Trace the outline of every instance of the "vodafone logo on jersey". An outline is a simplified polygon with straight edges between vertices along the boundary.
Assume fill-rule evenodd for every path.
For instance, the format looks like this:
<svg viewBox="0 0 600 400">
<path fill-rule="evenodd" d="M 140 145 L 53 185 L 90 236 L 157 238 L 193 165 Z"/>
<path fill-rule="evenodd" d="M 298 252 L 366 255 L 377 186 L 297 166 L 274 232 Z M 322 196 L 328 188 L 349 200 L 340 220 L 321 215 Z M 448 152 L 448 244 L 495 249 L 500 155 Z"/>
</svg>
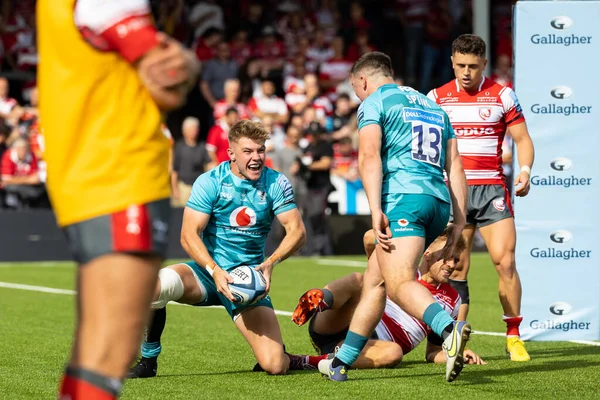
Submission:
<svg viewBox="0 0 600 400">
<path fill-rule="evenodd" d="M 231 213 L 230 218 L 230 225 L 237 228 L 242 229 L 246 229 L 256 224 L 257 217 L 254 210 L 246 206 L 242 206 L 237 208 Z"/>
</svg>

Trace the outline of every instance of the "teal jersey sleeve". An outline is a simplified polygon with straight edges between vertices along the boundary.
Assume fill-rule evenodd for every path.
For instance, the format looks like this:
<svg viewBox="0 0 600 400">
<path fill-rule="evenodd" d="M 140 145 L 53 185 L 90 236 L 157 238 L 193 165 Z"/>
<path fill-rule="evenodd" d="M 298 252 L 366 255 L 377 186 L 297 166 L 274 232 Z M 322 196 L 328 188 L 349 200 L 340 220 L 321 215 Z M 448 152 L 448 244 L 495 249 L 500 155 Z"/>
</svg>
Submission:
<svg viewBox="0 0 600 400">
<path fill-rule="evenodd" d="M 275 172 L 274 175 L 275 182 L 269 185 L 269 195 L 272 200 L 272 208 L 274 215 L 278 215 L 282 213 L 296 208 L 295 200 L 292 186 L 287 177 L 282 174 Z"/>
<path fill-rule="evenodd" d="M 359 130 L 366 126 L 373 124 L 379 124 L 383 129 L 383 120 L 382 120 L 384 112 L 382 104 L 379 98 L 378 92 L 376 92 L 367 97 L 360 105 L 357 112 L 357 116 L 358 128 Z"/>
<path fill-rule="evenodd" d="M 186 204 L 186 206 L 194 210 L 210 215 L 212 214 L 215 204 L 218 198 L 218 194 L 217 179 L 212 175 L 216 174 L 214 169 L 213 171 L 205 173 L 199 176 L 194 183 L 192 189 L 191 194 Z"/>
</svg>

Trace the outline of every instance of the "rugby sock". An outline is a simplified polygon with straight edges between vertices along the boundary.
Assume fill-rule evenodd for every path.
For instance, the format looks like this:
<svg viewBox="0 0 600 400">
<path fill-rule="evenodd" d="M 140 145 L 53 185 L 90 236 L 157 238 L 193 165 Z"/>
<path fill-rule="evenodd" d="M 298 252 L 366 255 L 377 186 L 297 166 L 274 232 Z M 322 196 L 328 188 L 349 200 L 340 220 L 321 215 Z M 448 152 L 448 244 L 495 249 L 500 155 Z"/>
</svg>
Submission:
<svg viewBox="0 0 600 400">
<path fill-rule="evenodd" d="M 60 400 L 115 400 L 121 391 L 123 384 L 122 380 L 114 378 L 110 378 L 85 369 L 71 367 L 67 367 L 66 371 L 61 384 L 60 395 Z"/>
<path fill-rule="evenodd" d="M 155 358 L 161 353 L 162 347 L 160 341 L 166 322 L 166 306 L 165 308 L 154 310 L 152 317 L 152 321 L 150 325 L 147 329 L 147 333 L 145 341 L 142 344 L 142 357 L 147 358 Z"/>
<path fill-rule="evenodd" d="M 318 369 L 318 363 L 322 360 L 327 359 L 328 354 L 322 354 L 324 355 L 314 356 L 307 356 L 307 362 L 308 364 L 316 369 Z"/>
<path fill-rule="evenodd" d="M 332 362 L 332 367 L 336 368 L 337 367 L 343 364 L 349 367 L 357 360 L 361 352 L 365 346 L 368 340 L 368 338 L 354 332 L 349 331 L 343 344 L 337 353 L 336 356 Z"/>
<path fill-rule="evenodd" d="M 290 360 L 289 370 L 313 370 L 318 368 L 318 362 L 323 359 L 327 359 L 327 354 L 318 356 L 298 355 L 291 354 L 287 353 Z"/>
<path fill-rule="evenodd" d="M 444 339 L 451 334 L 454 320 L 436 301 L 428 306 L 423 315 L 423 320 L 436 334 Z"/>
<path fill-rule="evenodd" d="M 520 316 L 514 317 L 509 317 L 505 315 L 502 317 L 505 322 L 507 327 L 507 331 L 506 336 L 509 337 L 520 337 L 520 334 L 519 327 L 524 317 Z"/>
<path fill-rule="evenodd" d="M 334 298 L 333 294 L 329 289 L 325 288 L 321 289 L 323 293 L 323 302 L 325 306 L 320 311 L 324 311 L 329 309 L 333 307 L 334 302 Z"/>
</svg>

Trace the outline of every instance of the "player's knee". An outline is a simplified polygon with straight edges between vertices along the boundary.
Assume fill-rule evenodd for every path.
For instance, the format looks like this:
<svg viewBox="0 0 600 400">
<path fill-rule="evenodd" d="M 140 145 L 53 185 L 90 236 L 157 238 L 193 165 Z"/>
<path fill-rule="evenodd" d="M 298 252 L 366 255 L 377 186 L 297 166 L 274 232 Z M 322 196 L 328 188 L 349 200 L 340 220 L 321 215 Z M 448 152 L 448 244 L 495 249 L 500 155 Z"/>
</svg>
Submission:
<svg viewBox="0 0 600 400">
<path fill-rule="evenodd" d="M 515 264 L 514 253 L 508 252 L 499 259 L 499 260 L 495 262 L 495 266 L 500 277 L 506 278 L 511 280 L 516 273 L 516 268 Z"/>
<path fill-rule="evenodd" d="M 287 358 L 282 351 L 281 355 L 277 354 L 269 355 L 262 357 L 259 363 L 262 368 L 267 374 L 272 375 L 283 375 L 287 372 L 289 365 Z"/>
<path fill-rule="evenodd" d="M 396 345 L 397 346 L 389 346 L 377 359 L 375 363 L 377 368 L 393 368 L 397 366 L 401 363 L 403 356 L 403 352 L 400 346 Z"/>
<path fill-rule="evenodd" d="M 362 288 L 363 282 L 363 274 L 356 272 L 351 274 L 352 284 L 353 282 L 354 287 Z"/>
<path fill-rule="evenodd" d="M 173 300 L 175 301 L 180 299 L 184 293 L 184 287 L 182 279 L 177 272 L 170 268 L 164 268 L 159 271 L 159 277 L 160 291 L 158 299 L 152 302 L 152 309 L 157 309 L 164 308 L 168 302 Z"/>
<path fill-rule="evenodd" d="M 375 249 L 376 244 L 375 241 L 375 235 L 373 231 L 374 230 L 369 230 L 364 234 L 363 239 L 363 244 L 365 252 L 369 257 Z"/>
</svg>

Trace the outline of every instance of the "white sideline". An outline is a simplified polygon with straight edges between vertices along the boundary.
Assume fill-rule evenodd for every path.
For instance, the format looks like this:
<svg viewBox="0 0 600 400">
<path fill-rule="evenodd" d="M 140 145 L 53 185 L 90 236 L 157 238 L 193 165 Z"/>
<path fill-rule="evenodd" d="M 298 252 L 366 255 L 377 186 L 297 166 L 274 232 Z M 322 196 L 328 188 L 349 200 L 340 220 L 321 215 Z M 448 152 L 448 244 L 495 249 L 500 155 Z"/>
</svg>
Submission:
<svg viewBox="0 0 600 400">
<path fill-rule="evenodd" d="M 47 293 L 73 295 L 77 293 L 74 290 L 60 289 L 38 286 L 14 283 L 6 282 L 0 282 L 0 288 L 13 289 Z M 497 332 L 473 331 L 473 334 L 492 336 L 497 336 L 501 337 L 505 336 L 505 333 Z M 572 340 L 568 342 L 586 345 L 600 346 L 600 342 L 584 340 Z M 293 312 L 278 310 L 274 310 L 276 315 L 287 316 L 291 316 Z M 187 305 L 174 302 L 170 302 L 170 304 L 187 306 Z M 212 306 L 207 308 L 223 308 L 220 306 Z"/>
</svg>

